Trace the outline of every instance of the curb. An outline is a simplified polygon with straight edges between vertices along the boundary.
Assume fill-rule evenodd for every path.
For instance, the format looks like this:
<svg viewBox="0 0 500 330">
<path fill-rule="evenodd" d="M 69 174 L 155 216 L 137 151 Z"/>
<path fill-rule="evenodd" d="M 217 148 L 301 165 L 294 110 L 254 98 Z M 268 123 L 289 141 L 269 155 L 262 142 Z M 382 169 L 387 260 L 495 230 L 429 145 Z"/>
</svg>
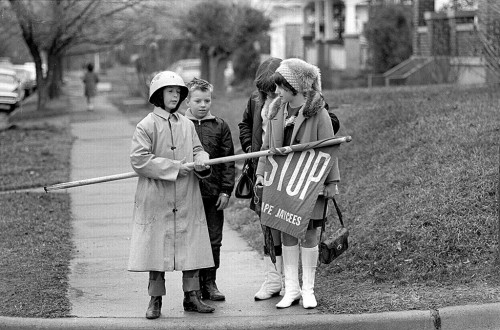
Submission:
<svg viewBox="0 0 500 330">
<path fill-rule="evenodd" d="M 72 318 L 50 319 L 24 318 L 0 317 L 0 328 L 5 330 L 12 329 L 77 329 L 81 330 L 100 329 L 203 329 L 211 330 L 232 329 L 297 329 L 320 330 L 391 330 L 410 329 L 435 330 L 430 311 L 406 311 L 404 312 L 389 312 L 373 314 L 366 314 L 326 315 L 322 314 L 304 315 L 291 315 L 228 317 L 220 316 L 218 317 L 196 314 L 181 318 L 169 318 L 165 317 L 155 320 L 148 320 L 144 318 Z"/>
<path fill-rule="evenodd" d="M 388 312 L 368 314 L 342 314 L 334 315 L 328 314 L 286 315 L 233 317 L 196 314 L 191 314 L 187 317 L 162 317 L 156 320 L 148 320 L 144 318 L 64 318 L 52 319 L 0 317 L 0 329 L 4 330 L 15 329 L 77 329 L 81 330 L 94 329 L 203 329 L 211 330 L 232 329 L 276 329 L 341 330 L 399 330 L 403 329 L 412 330 L 489 330 L 500 329 L 500 302 L 490 304 L 446 307 L 439 310 Z"/>
<path fill-rule="evenodd" d="M 500 303 L 492 303 L 488 304 L 445 307 L 439 310 L 441 321 L 441 328 L 436 328 L 442 330 L 466 329 L 475 330 L 496 330 L 500 329 Z"/>
</svg>

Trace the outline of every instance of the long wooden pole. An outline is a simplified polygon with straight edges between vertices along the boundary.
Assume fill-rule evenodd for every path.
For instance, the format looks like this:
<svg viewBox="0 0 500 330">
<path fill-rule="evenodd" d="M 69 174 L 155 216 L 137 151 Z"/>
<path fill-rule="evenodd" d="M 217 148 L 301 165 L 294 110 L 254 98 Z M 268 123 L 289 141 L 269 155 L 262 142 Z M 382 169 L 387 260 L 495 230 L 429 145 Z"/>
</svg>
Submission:
<svg viewBox="0 0 500 330">
<path fill-rule="evenodd" d="M 230 156 L 211 159 L 205 162 L 206 165 L 213 165 L 222 163 L 248 159 L 277 154 L 283 155 L 292 152 L 303 151 L 308 149 L 328 146 L 340 144 L 345 142 L 349 142 L 352 140 L 351 136 L 344 136 L 346 137 L 333 138 L 307 143 L 272 149 Z M 45 192 L 76 187 L 93 184 L 119 180 L 137 177 L 139 175 L 134 172 L 125 173 L 93 178 L 74 181 L 56 184 L 44 187 Z M 186 163 L 187 166 L 193 167 L 195 163 Z"/>
</svg>

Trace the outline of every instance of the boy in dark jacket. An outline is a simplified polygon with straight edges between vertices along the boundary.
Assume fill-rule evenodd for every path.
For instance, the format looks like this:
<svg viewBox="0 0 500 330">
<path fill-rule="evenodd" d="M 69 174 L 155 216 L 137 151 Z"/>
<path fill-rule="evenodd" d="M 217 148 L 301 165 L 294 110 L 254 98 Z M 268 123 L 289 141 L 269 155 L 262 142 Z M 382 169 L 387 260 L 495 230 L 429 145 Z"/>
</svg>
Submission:
<svg viewBox="0 0 500 330">
<path fill-rule="evenodd" d="M 208 227 L 215 267 L 201 270 L 199 275 L 202 298 L 217 301 L 225 300 L 225 296 L 219 291 L 215 282 L 216 278 L 216 272 L 220 264 L 220 250 L 222 239 L 224 216 L 223 210 L 228 206 L 229 199 L 235 185 L 235 162 L 227 162 L 212 165 L 212 176 L 199 181 Z M 211 114 L 210 110 L 212 97 L 213 86 L 205 80 L 195 78 L 187 84 L 189 95 L 186 101 L 188 108 L 185 115 L 195 124 L 196 131 L 204 149 L 209 155 L 211 159 L 234 155 L 234 148 L 230 128 L 224 120 Z"/>
</svg>

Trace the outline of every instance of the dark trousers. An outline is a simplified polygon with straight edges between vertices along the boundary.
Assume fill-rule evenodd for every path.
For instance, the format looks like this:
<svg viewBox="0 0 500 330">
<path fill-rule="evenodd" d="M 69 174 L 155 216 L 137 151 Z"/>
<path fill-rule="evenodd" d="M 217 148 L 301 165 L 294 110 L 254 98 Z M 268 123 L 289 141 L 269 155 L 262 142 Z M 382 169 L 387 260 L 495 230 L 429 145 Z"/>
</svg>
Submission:
<svg viewBox="0 0 500 330">
<path fill-rule="evenodd" d="M 203 201 L 211 245 L 214 262 L 214 267 L 203 269 L 200 270 L 200 279 L 202 284 L 211 281 L 215 281 L 216 277 L 216 271 L 220 265 L 220 250 L 222 243 L 224 216 L 223 210 L 217 210 L 216 203 L 219 197 L 203 197 Z"/>
<path fill-rule="evenodd" d="M 219 197 L 203 197 L 203 201 L 209 234 L 212 250 L 213 257 L 215 266 L 215 269 L 219 268 L 220 262 L 220 250 L 222 243 L 223 230 L 224 218 L 224 214 L 223 210 L 217 210 L 216 203 Z"/>
<path fill-rule="evenodd" d="M 149 296 L 162 296 L 166 295 L 165 278 L 165 272 L 153 271 L 149 271 L 149 279 L 148 292 Z M 183 279 L 182 277 L 183 285 L 183 292 L 195 291 L 200 290 L 199 275 L 200 270 L 190 270 L 188 271 L 183 271 Z"/>
</svg>

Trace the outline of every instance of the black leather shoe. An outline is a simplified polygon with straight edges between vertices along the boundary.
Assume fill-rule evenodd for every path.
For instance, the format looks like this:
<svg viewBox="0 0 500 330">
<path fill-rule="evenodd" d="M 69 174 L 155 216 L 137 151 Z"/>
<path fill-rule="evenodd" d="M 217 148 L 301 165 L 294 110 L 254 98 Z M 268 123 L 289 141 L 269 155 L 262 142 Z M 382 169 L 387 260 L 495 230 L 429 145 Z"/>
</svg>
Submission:
<svg viewBox="0 0 500 330">
<path fill-rule="evenodd" d="M 207 281 L 201 291 L 203 299 L 208 299 L 214 301 L 223 301 L 225 300 L 225 296 L 219 291 L 215 282 L 216 281 Z"/>
<path fill-rule="evenodd" d="M 146 318 L 149 319 L 155 319 L 160 317 L 161 313 L 162 302 L 162 298 L 161 296 L 157 296 L 155 297 L 151 297 L 148 308 L 146 312 Z"/>
<path fill-rule="evenodd" d="M 212 307 L 204 303 L 200 300 L 200 295 L 199 291 L 190 291 L 184 293 L 184 297 L 183 306 L 185 311 L 193 311 L 201 313 L 210 313 L 216 310 Z"/>
</svg>

